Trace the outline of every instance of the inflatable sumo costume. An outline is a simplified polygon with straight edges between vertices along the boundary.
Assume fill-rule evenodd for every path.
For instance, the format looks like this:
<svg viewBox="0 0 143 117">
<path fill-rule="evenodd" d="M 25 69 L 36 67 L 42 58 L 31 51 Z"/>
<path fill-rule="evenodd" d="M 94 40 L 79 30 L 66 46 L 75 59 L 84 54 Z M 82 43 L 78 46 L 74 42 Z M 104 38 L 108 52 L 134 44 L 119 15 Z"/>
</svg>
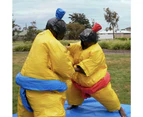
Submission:
<svg viewBox="0 0 143 117">
<path fill-rule="evenodd" d="M 105 61 L 105 56 L 100 46 L 97 42 L 98 40 L 98 36 L 97 32 L 102 28 L 100 24 L 96 23 L 95 24 L 92 29 L 86 29 L 80 34 L 80 38 L 81 42 L 71 43 L 70 44 L 68 48 L 74 61 L 74 67 L 76 68 L 80 68 L 82 69 L 84 73 L 76 72 L 75 72 L 71 82 L 70 80 L 67 82 L 68 84 L 67 96 L 68 104 L 75 106 L 81 105 L 83 102 L 85 98 L 92 97 L 99 101 L 100 103 L 106 107 L 108 111 L 112 112 L 116 110 L 120 110 L 120 103 L 118 98 L 111 86 L 110 79 L 110 75 L 107 70 L 106 59 Z"/>
<path fill-rule="evenodd" d="M 29 53 L 25 62 L 22 68 L 21 72 L 18 73 L 16 77 L 16 83 L 20 86 L 19 90 L 18 99 L 18 117 L 65 117 L 64 103 L 66 98 L 65 95 L 65 90 L 67 89 L 66 80 L 72 77 L 73 73 L 75 72 L 73 67 L 72 60 L 71 62 L 69 55 L 69 51 L 56 39 L 62 39 L 64 36 L 66 30 L 66 26 L 65 22 L 61 19 L 65 13 L 65 11 L 59 8 L 56 11 L 56 17 L 51 19 L 47 22 L 46 29 L 42 32 L 37 35 L 33 43 Z"/>
</svg>

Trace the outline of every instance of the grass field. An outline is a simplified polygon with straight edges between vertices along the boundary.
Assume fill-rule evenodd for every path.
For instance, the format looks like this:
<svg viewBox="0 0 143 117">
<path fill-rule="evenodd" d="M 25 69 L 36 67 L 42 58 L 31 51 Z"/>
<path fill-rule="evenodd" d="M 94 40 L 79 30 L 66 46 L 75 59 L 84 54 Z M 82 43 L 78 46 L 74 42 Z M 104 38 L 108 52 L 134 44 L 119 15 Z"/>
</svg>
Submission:
<svg viewBox="0 0 143 117">
<path fill-rule="evenodd" d="M 111 81 L 113 89 L 114 89 L 118 96 L 122 104 L 130 104 L 131 99 L 130 94 L 131 89 L 130 86 L 130 54 L 105 54 L 108 67 L 108 70 L 111 76 Z M 20 71 L 25 60 L 28 54 L 28 52 L 20 52 L 16 53 L 13 53 L 13 113 L 16 113 L 17 111 L 17 99 L 18 87 L 15 83 L 15 78 L 16 74 Z"/>
</svg>

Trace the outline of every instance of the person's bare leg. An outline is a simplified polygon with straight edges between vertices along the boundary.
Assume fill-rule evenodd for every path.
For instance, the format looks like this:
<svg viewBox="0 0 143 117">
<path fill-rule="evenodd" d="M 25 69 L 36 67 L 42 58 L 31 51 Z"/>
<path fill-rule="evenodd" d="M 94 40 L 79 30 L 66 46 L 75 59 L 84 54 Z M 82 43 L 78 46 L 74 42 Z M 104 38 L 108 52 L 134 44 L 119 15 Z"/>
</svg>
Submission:
<svg viewBox="0 0 143 117">
<path fill-rule="evenodd" d="M 71 106 L 66 108 L 66 110 L 70 110 L 74 108 L 78 107 L 78 105 L 71 105 Z"/>
<path fill-rule="evenodd" d="M 126 117 L 126 114 L 123 108 L 121 107 L 119 111 L 119 112 L 121 116 L 122 117 Z"/>
</svg>

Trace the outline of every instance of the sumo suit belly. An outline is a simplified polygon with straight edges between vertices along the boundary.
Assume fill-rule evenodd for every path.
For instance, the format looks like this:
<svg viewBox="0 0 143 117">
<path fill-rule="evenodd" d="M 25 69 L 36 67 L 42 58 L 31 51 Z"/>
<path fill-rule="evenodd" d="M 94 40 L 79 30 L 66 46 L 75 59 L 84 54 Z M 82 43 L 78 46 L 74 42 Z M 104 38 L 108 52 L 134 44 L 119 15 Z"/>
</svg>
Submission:
<svg viewBox="0 0 143 117">
<path fill-rule="evenodd" d="M 34 78 L 44 79 L 49 80 L 47 79 L 54 80 L 60 80 L 64 82 L 69 78 L 71 77 L 71 76 L 74 72 L 71 61 L 67 58 L 68 55 L 64 46 L 53 37 L 52 33 L 48 30 L 46 30 L 38 35 L 34 41 L 26 61 L 21 71 L 21 75 L 26 76 Z M 28 112 L 22 105 L 20 97 L 18 95 L 18 117 L 54 117 L 65 117 L 65 111 L 63 107 L 64 102 L 66 98 L 65 96 L 65 92 L 49 91 L 32 91 L 26 90 L 26 95 L 29 102 L 29 103 L 34 111 L 34 113 L 32 112 Z M 53 72 L 52 73 L 52 69 L 59 71 L 60 77 Z M 51 63 L 48 58 L 49 55 L 52 59 Z M 55 53 L 58 52 L 58 54 Z M 61 64 L 63 64 L 64 61 L 64 65 Z M 61 68 L 62 65 L 62 69 Z"/>
</svg>

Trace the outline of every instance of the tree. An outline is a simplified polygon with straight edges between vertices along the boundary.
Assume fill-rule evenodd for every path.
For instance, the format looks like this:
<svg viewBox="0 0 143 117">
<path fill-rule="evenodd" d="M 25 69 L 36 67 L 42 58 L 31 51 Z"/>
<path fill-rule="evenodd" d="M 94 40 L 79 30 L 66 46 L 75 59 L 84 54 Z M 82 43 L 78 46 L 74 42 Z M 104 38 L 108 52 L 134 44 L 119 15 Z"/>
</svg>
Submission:
<svg viewBox="0 0 143 117">
<path fill-rule="evenodd" d="M 117 24 L 119 20 L 119 18 L 118 13 L 117 13 L 114 11 L 112 11 L 108 8 L 104 8 L 104 12 L 105 10 L 106 14 L 104 14 L 105 19 L 107 22 L 108 24 L 109 22 L 109 27 L 106 28 L 106 30 L 113 30 L 113 38 L 115 38 L 114 31 L 115 33 L 115 29 L 118 29 L 118 24 Z"/>
<path fill-rule="evenodd" d="M 87 19 L 83 13 L 72 13 L 74 14 L 69 14 L 69 18 L 73 21 L 69 23 L 77 23 L 81 24 L 85 26 L 85 28 L 91 28 L 91 26 L 88 19 Z"/>
<path fill-rule="evenodd" d="M 71 23 L 67 24 L 67 34 L 66 34 L 68 39 L 79 39 L 79 35 L 85 28 L 85 26 L 78 23 Z"/>
<path fill-rule="evenodd" d="M 36 21 L 32 21 L 34 22 L 31 22 L 31 26 L 28 26 L 28 28 L 26 27 L 23 28 L 26 29 L 27 29 L 27 33 L 24 38 L 24 41 L 34 41 L 35 36 L 36 38 L 37 32 Z"/>
<path fill-rule="evenodd" d="M 21 31 L 21 27 L 17 24 L 15 24 L 15 20 L 12 20 L 12 31 L 13 41 L 16 41 L 18 39 L 19 35 L 19 34 Z"/>
<path fill-rule="evenodd" d="M 92 27 L 93 27 L 95 23 L 95 19 L 91 19 L 92 21 Z"/>
</svg>

